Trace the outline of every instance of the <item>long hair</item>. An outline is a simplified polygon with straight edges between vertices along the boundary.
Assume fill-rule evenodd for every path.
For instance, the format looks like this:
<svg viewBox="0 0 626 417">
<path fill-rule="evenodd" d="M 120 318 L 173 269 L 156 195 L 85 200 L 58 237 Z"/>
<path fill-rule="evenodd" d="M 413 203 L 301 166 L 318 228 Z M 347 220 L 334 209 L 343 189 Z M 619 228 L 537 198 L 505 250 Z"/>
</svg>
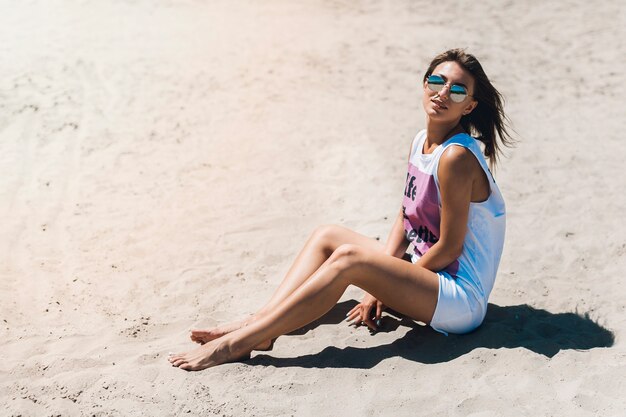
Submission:
<svg viewBox="0 0 626 417">
<path fill-rule="evenodd" d="M 462 49 L 451 49 L 436 56 L 430 64 L 424 76 L 423 83 L 438 65 L 444 62 L 456 62 L 474 76 L 474 99 L 479 103 L 472 112 L 461 117 L 460 124 L 468 133 L 484 144 L 484 155 L 488 158 L 490 167 L 494 170 L 499 157 L 502 153 L 501 144 L 511 148 L 515 143 L 507 130 L 509 121 L 504 112 L 503 106 L 504 100 L 502 96 L 490 82 L 481 65 L 475 56 L 467 53 Z M 496 140 L 498 135 L 500 141 Z"/>
</svg>

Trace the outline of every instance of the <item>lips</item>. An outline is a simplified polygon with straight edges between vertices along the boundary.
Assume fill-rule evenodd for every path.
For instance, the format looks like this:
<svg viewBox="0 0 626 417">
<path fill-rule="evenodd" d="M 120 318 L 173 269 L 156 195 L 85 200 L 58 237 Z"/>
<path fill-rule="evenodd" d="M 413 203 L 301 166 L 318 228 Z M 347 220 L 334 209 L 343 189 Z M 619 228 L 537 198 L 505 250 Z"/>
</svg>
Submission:
<svg viewBox="0 0 626 417">
<path fill-rule="evenodd" d="M 431 100 L 437 108 L 442 109 L 447 109 L 447 108 L 441 101 L 437 100 Z"/>
</svg>

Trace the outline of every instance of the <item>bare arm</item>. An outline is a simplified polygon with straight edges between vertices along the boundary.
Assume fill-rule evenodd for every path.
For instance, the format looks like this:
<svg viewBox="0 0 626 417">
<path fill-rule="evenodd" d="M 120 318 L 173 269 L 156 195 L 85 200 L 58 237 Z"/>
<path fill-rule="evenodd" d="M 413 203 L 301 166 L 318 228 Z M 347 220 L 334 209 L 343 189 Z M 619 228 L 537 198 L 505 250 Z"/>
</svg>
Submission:
<svg viewBox="0 0 626 417">
<path fill-rule="evenodd" d="M 387 254 L 398 258 L 402 258 L 406 251 L 410 243 L 405 237 L 403 207 L 401 207 L 390 232 L 385 247 L 385 254 Z M 407 157 L 407 161 L 410 158 L 412 147 L 410 147 Z"/>
<path fill-rule="evenodd" d="M 356 324 L 361 323 L 366 325 L 373 330 L 377 330 L 382 312 L 385 308 L 384 304 L 366 291 L 364 297 L 361 302 L 351 309 L 346 316 L 347 320 Z M 403 219 L 403 210 L 401 208 L 389 234 L 385 247 L 384 253 L 398 258 L 402 258 L 410 242 L 405 237 Z"/>
<path fill-rule="evenodd" d="M 379 327 L 377 323 L 385 306 L 366 291 L 363 300 L 350 311 L 347 315 L 347 320 L 356 324 L 363 323 L 375 331 Z M 392 227 L 385 245 L 384 253 L 399 258 L 403 257 L 410 242 L 405 237 L 404 222 L 404 215 L 402 206 Z M 372 321 L 372 311 L 375 311 L 374 316 Z"/>
<path fill-rule="evenodd" d="M 482 175 L 482 169 L 469 149 L 457 146 L 452 146 L 445 151 L 440 160 L 438 171 L 442 209 L 441 208 L 440 238 L 419 260 L 417 264 L 432 271 L 440 271 L 453 262 L 461 255 L 466 232 L 473 185 L 479 175 Z"/>
<path fill-rule="evenodd" d="M 401 208 L 389 234 L 385 247 L 385 254 L 400 258 L 404 255 L 410 242 L 405 238 L 405 233 L 403 221 L 403 212 Z"/>
<path fill-rule="evenodd" d="M 472 189 L 478 177 L 484 175 L 476 159 L 467 148 L 452 146 L 445 151 L 440 160 L 438 174 L 442 207 L 441 211 L 440 232 L 439 240 L 418 260 L 417 264 L 432 271 L 440 271 L 457 259 L 462 252 L 469 214 L 469 208 L 472 196 Z M 370 294 L 366 293 L 364 299 L 347 314 L 348 321 L 361 322 L 374 330 L 378 329 L 375 321 L 380 318 L 384 305 Z M 403 213 L 401 209 L 390 233 L 385 249 L 385 253 L 399 257 L 405 252 L 409 242 L 404 237 Z M 375 308 L 375 313 L 372 319 L 372 312 Z"/>
</svg>

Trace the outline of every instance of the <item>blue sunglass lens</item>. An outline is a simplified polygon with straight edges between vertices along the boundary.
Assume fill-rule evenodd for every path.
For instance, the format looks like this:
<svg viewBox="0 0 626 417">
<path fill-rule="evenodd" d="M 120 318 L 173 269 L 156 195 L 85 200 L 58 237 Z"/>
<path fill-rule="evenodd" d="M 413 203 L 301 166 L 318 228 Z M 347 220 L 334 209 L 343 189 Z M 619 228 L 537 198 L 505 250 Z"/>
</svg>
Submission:
<svg viewBox="0 0 626 417">
<path fill-rule="evenodd" d="M 462 86 L 454 84 L 450 88 L 450 96 L 451 100 L 458 103 L 463 101 L 468 95 L 467 90 Z M 441 76 L 435 75 L 430 75 L 427 79 L 427 84 L 429 88 L 433 91 L 438 92 L 442 90 L 445 84 L 445 80 Z"/>
<path fill-rule="evenodd" d="M 450 89 L 451 94 L 466 94 L 466 91 L 464 87 L 456 85 L 452 85 Z"/>
<path fill-rule="evenodd" d="M 445 82 L 442 77 L 436 75 L 432 75 L 427 78 L 427 80 L 428 86 L 434 91 L 440 91 L 445 83 Z"/>
</svg>

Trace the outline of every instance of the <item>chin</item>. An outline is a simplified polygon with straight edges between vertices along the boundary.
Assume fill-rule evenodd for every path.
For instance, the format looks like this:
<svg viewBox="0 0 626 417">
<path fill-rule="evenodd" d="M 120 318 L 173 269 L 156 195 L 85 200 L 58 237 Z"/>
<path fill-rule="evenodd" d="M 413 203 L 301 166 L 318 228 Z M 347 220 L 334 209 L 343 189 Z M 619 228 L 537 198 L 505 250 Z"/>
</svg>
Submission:
<svg viewBox="0 0 626 417">
<path fill-rule="evenodd" d="M 439 119 L 441 118 L 445 118 L 445 116 L 442 112 L 432 108 L 429 108 L 426 112 L 431 118 L 435 118 Z"/>
</svg>

